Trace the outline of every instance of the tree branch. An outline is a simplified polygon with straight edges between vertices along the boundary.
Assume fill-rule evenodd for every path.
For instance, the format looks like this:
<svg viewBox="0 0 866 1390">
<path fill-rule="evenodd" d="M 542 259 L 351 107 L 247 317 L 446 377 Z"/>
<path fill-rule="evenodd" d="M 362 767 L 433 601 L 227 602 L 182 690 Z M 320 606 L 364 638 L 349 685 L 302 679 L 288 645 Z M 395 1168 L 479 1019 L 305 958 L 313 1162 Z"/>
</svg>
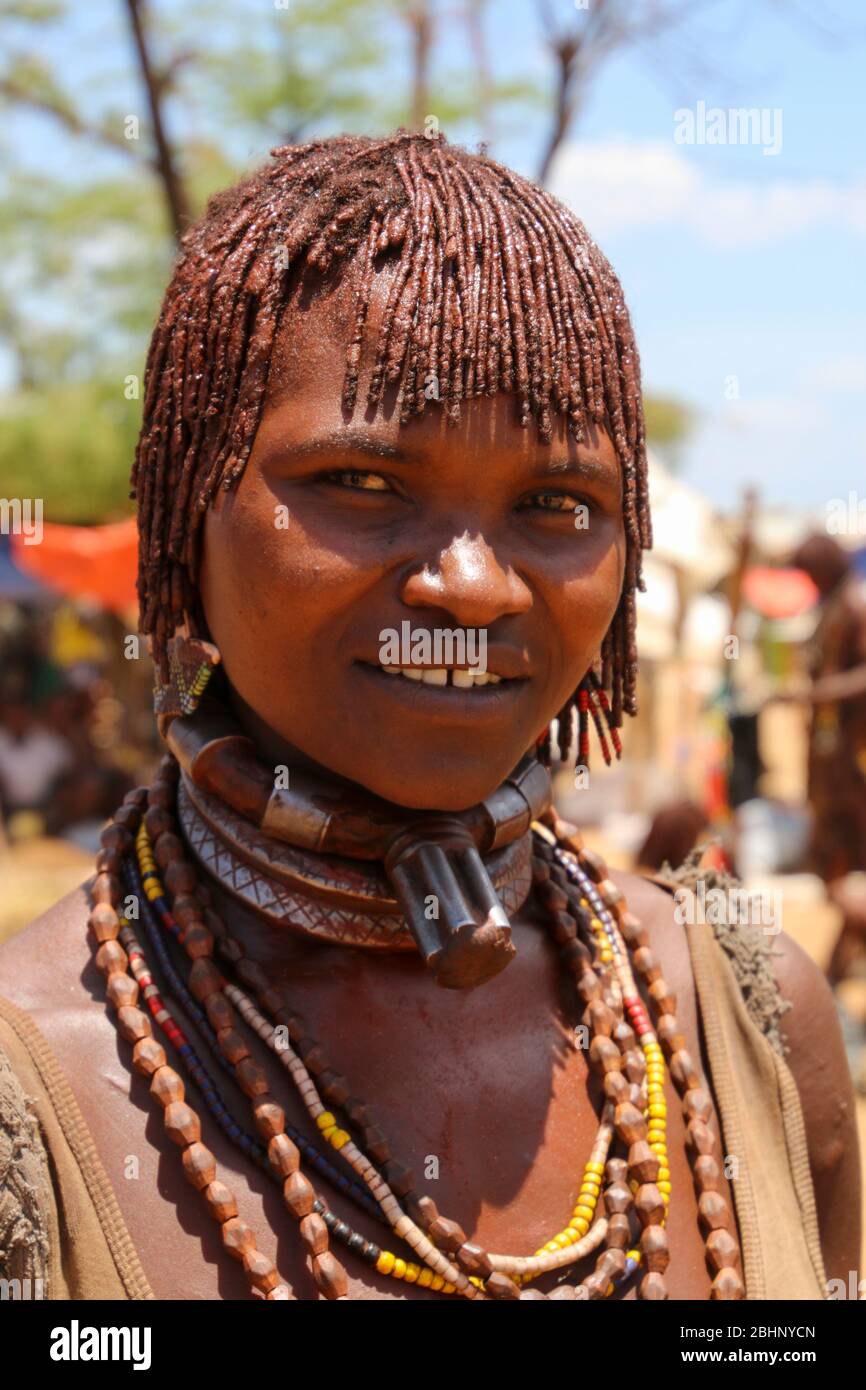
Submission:
<svg viewBox="0 0 866 1390">
<path fill-rule="evenodd" d="M 163 123 L 162 102 L 164 82 L 156 72 L 152 64 L 145 34 L 143 18 L 144 0 L 126 0 L 133 37 L 150 109 L 156 152 L 156 168 L 162 182 L 175 239 L 179 241 L 190 220 L 188 197 Z"/>
</svg>

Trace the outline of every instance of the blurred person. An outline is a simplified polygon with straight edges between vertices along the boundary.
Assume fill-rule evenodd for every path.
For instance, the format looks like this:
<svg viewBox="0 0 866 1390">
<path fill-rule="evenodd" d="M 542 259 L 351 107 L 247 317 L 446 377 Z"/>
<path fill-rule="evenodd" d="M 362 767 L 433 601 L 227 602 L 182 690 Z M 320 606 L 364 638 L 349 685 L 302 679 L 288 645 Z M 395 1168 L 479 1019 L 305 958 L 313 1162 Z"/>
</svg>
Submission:
<svg viewBox="0 0 866 1390">
<path fill-rule="evenodd" d="M 669 893 L 637 876 L 609 873 L 551 806 L 549 767 L 574 746 L 585 766 L 593 728 L 607 757 L 636 701 L 635 593 L 651 536 L 638 356 L 618 279 L 581 223 L 552 196 L 488 157 L 403 131 L 387 139 L 346 136 L 275 151 L 270 164 L 219 197 L 185 239 L 151 344 L 134 478 L 140 540 L 140 621 L 159 671 L 154 709 L 167 748 L 152 786 L 131 792 L 104 834 L 95 877 L 0 950 L 0 1040 L 21 1093 L 38 1096 L 48 1178 L 29 1196 L 28 1221 L 46 1234 L 49 1297 L 341 1299 L 823 1298 L 827 1279 L 857 1264 L 858 1161 L 850 1078 L 827 984 L 794 942 L 739 929 L 735 945 L 705 922 L 682 930 Z M 433 654 L 444 631 L 485 639 L 485 658 Z M 741 1159 L 736 1185 L 722 1171 L 726 1142 Z M 130 1152 L 140 1156 L 140 1181 L 122 1181 Z"/>
<path fill-rule="evenodd" d="M 847 875 L 866 870 L 866 580 L 856 571 L 851 554 L 829 535 L 817 532 L 801 543 L 792 562 L 807 573 L 821 593 L 821 612 L 810 650 L 811 688 L 795 697 L 811 706 L 808 764 L 808 794 L 813 820 L 810 855 L 814 869 L 829 885 Z M 864 938 L 857 914 L 846 914 L 827 971 L 832 983 L 840 981 L 863 950 Z"/>
</svg>

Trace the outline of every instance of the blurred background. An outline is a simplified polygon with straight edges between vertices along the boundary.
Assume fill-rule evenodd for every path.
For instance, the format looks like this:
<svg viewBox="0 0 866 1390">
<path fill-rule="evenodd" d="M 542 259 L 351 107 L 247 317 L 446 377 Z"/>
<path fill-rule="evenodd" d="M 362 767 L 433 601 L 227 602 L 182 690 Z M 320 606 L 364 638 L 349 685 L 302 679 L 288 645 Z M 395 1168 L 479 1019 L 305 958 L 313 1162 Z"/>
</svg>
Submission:
<svg viewBox="0 0 866 1390">
<path fill-rule="evenodd" d="M 100 825 L 127 789 L 150 776 L 156 757 L 149 658 L 136 636 L 135 535 L 128 492 L 146 347 L 180 233 L 213 192 L 264 160 L 270 147 L 343 131 L 386 132 L 403 125 L 488 151 L 561 196 L 587 224 L 621 277 L 641 348 L 649 430 L 655 539 L 640 603 L 641 713 L 626 729 L 623 763 L 557 774 L 559 806 L 616 865 L 656 871 L 694 849 L 780 903 L 779 921 L 831 975 L 857 1086 L 866 1094 L 866 453 L 863 247 L 866 225 L 862 82 L 866 16 L 857 0 L 348 0 L 94 0 L 88 5 L 0 0 L 2 198 L 0 220 L 0 936 L 16 930 L 88 874 Z"/>
</svg>

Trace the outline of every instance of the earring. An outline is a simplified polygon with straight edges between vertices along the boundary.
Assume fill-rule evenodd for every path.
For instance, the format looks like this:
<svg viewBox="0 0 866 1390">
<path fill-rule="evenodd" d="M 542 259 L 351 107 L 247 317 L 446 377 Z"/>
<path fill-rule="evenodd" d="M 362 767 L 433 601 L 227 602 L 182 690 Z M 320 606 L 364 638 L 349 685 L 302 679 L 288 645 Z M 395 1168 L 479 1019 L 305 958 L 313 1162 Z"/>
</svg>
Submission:
<svg viewBox="0 0 866 1390">
<path fill-rule="evenodd" d="M 168 651 L 169 679 L 167 683 L 161 682 L 158 677 L 154 689 L 154 708 L 157 716 L 170 718 L 191 714 L 197 707 L 214 670 L 221 660 L 220 652 L 214 644 L 199 638 L 177 635 L 170 642 Z"/>
<path fill-rule="evenodd" d="M 596 731 L 605 763 L 609 766 L 612 761 L 611 751 L 607 736 L 609 734 L 617 760 L 621 759 L 622 747 L 618 729 L 614 722 L 607 694 L 595 672 L 591 667 L 577 689 L 578 729 L 578 762 L 588 768 L 589 752 L 589 719 L 591 718 Z"/>
</svg>

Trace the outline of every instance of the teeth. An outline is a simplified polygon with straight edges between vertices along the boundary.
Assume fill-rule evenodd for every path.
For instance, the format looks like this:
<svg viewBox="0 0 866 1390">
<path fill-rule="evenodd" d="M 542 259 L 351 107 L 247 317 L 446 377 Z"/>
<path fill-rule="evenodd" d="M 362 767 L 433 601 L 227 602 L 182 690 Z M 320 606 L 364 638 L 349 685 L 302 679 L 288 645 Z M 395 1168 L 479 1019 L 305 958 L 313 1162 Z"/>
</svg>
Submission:
<svg viewBox="0 0 866 1390">
<path fill-rule="evenodd" d="M 421 682 L 441 688 L 449 686 L 464 690 L 487 685 L 500 683 L 501 677 L 489 672 L 463 668 L 435 668 L 401 667 L 384 665 L 380 668 L 387 674 L 397 674 L 415 682 Z"/>
</svg>

